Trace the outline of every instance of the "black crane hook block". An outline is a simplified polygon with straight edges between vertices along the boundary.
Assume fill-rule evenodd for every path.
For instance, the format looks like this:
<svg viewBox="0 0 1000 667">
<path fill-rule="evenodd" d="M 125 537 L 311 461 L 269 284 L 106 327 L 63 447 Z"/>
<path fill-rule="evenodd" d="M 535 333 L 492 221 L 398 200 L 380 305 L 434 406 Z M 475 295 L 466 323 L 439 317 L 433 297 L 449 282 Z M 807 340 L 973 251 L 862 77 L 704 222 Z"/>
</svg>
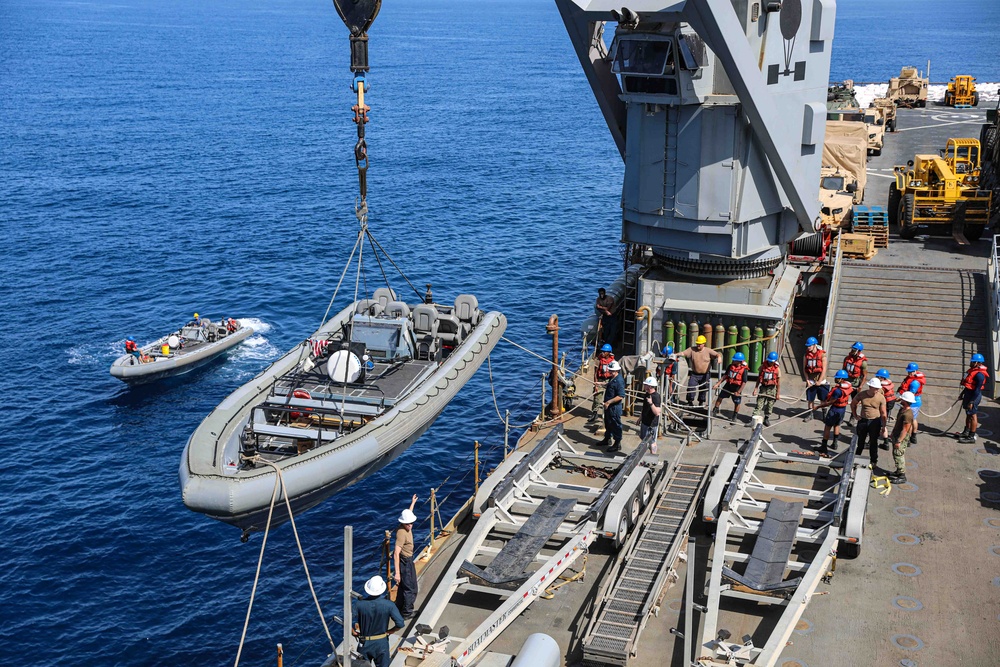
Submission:
<svg viewBox="0 0 1000 667">
<path fill-rule="evenodd" d="M 381 6 L 381 0 L 333 0 L 333 4 L 341 18 L 351 33 L 351 70 L 356 73 L 369 71 L 368 58 L 368 40 L 367 31 L 378 14 Z"/>
<path fill-rule="evenodd" d="M 353 36 L 360 36 L 366 33 L 378 14 L 381 6 L 381 0 L 332 0 L 338 13 Z"/>
</svg>

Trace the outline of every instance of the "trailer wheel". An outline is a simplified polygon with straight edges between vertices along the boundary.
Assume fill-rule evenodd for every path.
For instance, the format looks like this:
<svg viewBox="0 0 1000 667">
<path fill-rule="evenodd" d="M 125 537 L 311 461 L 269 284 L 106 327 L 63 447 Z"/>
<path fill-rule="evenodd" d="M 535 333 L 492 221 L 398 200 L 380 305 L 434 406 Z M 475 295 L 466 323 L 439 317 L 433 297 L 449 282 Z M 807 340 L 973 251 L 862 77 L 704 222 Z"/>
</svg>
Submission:
<svg viewBox="0 0 1000 667">
<path fill-rule="evenodd" d="M 627 504 L 627 513 L 629 525 L 631 527 L 638 525 L 641 513 L 641 505 L 639 495 L 639 491 L 635 491 Z"/>
<path fill-rule="evenodd" d="M 639 490 L 642 509 L 645 508 L 651 500 L 653 491 L 651 477 L 647 474 L 644 478 Z"/>
<path fill-rule="evenodd" d="M 619 519 L 617 532 L 616 532 L 614 541 L 616 549 L 620 550 L 624 545 L 629 529 L 628 515 L 624 512 Z"/>
<path fill-rule="evenodd" d="M 860 554 L 861 546 L 857 543 L 853 543 L 844 541 L 840 543 L 837 549 L 838 557 L 846 559 L 856 559 Z"/>
</svg>

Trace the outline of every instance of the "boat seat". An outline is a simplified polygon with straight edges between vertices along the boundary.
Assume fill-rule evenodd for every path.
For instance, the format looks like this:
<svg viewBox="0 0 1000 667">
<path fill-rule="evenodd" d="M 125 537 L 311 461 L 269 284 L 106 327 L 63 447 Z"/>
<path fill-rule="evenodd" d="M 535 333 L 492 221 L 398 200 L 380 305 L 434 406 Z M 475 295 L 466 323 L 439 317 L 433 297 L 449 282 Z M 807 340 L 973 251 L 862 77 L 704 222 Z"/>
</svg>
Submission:
<svg viewBox="0 0 1000 667">
<path fill-rule="evenodd" d="M 281 437 L 296 439 L 304 439 L 319 440 L 323 432 L 318 429 L 308 428 L 303 428 L 265 424 L 254 423 L 252 426 L 252 432 L 257 435 Z M 329 433 L 324 439 L 328 441 L 333 440 L 335 436 Z"/>
<path fill-rule="evenodd" d="M 440 341 L 445 345 L 456 347 L 461 344 L 464 337 L 463 327 L 458 317 L 451 314 L 438 314 L 437 323 L 438 327 L 437 336 Z"/>
<path fill-rule="evenodd" d="M 417 346 L 416 355 L 419 360 L 428 360 L 436 358 L 439 347 L 438 332 L 438 313 L 434 306 L 427 304 L 420 304 L 414 308 L 411 315 L 414 338 Z"/>
<path fill-rule="evenodd" d="M 397 295 L 391 288 L 385 287 L 375 289 L 373 296 L 373 300 L 379 303 L 383 311 L 387 310 L 389 303 L 397 301 Z"/>
<path fill-rule="evenodd" d="M 466 560 L 459 571 L 469 577 L 471 583 L 509 590 L 515 590 L 529 578 L 532 573 L 524 571 L 536 558 L 543 547 L 556 533 L 576 504 L 576 500 L 572 498 L 558 498 L 554 496 L 547 496 L 515 534 L 503 547 L 486 568 L 481 568 Z"/>
<path fill-rule="evenodd" d="M 478 308 L 478 300 L 474 295 L 464 294 L 456 296 L 454 307 L 454 313 L 458 318 L 462 324 L 464 331 L 464 335 L 468 335 L 471 331 L 478 323 L 481 317 L 481 312 Z"/>
<path fill-rule="evenodd" d="M 382 313 L 383 307 L 379 302 L 373 299 L 363 299 L 358 302 L 355 310 L 356 314 L 373 316 L 377 316 Z"/>
<path fill-rule="evenodd" d="M 404 319 L 410 317 L 410 308 L 404 301 L 390 301 L 385 309 L 385 313 L 390 317 L 398 319 Z"/>
<path fill-rule="evenodd" d="M 796 588 L 801 581 L 801 577 L 785 581 L 784 576 L 804 507 L 802 502 L 789 503 L 778 499 L 772 499 L 770 503 L 745 570 L 741 576 L 728 567 L 723 567 L 723 575 L 730 580 L 755 591 L 768 592 Z"/>
<path fill-rule="evenodd" d="M 265 401 L 264 406 L 275 408 L 307 408 L 318 409 L 323 411 L 339 413 L 343 403 L 339 400 L 321 400 L 290 397 L 272 396 Z M 344 412 L 347 415 L 354 415 L 377 416 L 380 412 L 379 407 L 373 404 L 363 403 L 348 400 L 343 402 Z"/>
</svg>

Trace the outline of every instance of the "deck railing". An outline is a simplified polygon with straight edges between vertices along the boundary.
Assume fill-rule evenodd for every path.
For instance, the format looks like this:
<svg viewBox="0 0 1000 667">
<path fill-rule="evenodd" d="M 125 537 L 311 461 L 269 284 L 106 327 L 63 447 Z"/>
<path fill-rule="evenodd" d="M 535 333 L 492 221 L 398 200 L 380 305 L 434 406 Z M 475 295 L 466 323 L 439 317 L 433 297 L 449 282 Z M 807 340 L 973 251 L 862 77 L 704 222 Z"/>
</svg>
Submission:
<svg viewBox="0 0 1000 667">
<path fill-rule="evenodd" d="M 997 377 L 997 369 L 1000 362 L 1000 269 L 1000 235 L 994 235 L 992 251 L 988 259 L 988 276 L 991 287 L 989 291 L 990 325 L 990 341 L 991 367 L 993 371 L 993 378 Z M 993 397 L 997 398 L 1000 393 L 997 388 L 1000 383 L 993 381 Z"/>
</svg>

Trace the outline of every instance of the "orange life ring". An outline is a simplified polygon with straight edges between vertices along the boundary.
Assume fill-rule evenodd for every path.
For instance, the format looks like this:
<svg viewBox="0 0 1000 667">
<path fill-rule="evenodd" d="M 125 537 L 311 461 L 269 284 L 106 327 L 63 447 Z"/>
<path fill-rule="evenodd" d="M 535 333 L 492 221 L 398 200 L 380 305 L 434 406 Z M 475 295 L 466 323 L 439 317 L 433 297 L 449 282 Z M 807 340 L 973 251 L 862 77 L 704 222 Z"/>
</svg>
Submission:
<svg viewBox="0 0 1000 667">
<path fill-rule="evenodd" d="M 293 391 L 292 396 L 294 398 L 307 399 L 311 399 L 312 397 L 309 391 L 300 388 Z M 289 415 L 291 419 L 297 419 L 301 417 L 303 413 L 297 412 L 290 412 Z M 312 408 L 303 408 L 307 412 L 311 412 Z"/>
</svg>

